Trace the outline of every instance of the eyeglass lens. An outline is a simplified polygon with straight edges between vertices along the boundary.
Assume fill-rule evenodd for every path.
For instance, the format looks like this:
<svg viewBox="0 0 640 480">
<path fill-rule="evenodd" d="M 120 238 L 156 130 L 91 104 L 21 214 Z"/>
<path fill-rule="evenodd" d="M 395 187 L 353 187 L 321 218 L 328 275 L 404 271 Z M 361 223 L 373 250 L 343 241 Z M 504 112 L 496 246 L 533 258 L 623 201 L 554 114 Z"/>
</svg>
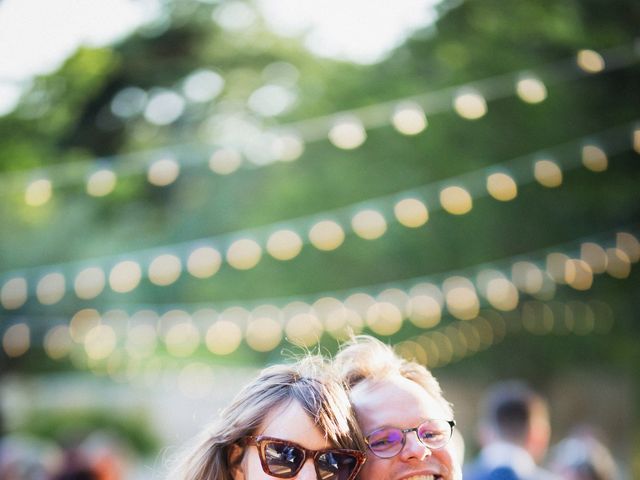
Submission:
<svg viewBox="0 0 640 480">
<path fill-rule="evenodd" d="M 452 427 L 450 423 L 444 420 L 428 420 L 414 429 L 403 430 L 398 428 L 383 428 L 372 433 L 367 439 L 368 444 L 373 453 L 384 458 L 388 458 L 397 455 L 403 449 L 406 438 L 406 434 L 415 431 L 420 441 L 429 448 L 435 449 L 442 448 L 450 439 L 452 432 Z"/>
</svg>

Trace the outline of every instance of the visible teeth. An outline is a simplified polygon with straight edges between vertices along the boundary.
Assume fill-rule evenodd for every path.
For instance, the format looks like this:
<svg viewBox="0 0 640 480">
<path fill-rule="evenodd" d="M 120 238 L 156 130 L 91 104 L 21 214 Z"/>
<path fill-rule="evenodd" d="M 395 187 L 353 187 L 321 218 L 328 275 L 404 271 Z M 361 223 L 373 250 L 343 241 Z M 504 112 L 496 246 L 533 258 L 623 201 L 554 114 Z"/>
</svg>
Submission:
<svg viewBox="0 0 640 480">
<path fill-rule="evenodd" d="M 433 475 L 417 475 L 409 477 L 408 478 L 404 480 L 435 480 L 435 476 Z"/>
</svg>

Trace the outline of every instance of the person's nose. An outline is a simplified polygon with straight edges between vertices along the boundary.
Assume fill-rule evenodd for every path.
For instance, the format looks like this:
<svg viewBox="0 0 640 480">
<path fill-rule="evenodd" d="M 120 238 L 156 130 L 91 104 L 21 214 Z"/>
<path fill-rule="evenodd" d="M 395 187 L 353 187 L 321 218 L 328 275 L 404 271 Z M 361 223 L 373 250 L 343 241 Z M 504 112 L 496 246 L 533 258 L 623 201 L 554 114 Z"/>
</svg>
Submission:
<svg viewBox="0 0 640 480">
<path fill-rule="evenodd" d="M 403 449 L 400 454 L 402 459 L 406 461 L 414 459 L 422 460 L 427 457 L 431 455 L 431 450 L 418 439 L 417 432 L 413 431 L 407 433 L 405 445 Z"/>
<path fill-rule="evenodd" d="M 313 458 L 308 458 L 305 462 L 301 469 L 298 473 L 296 477 L 297 480 L 317 480 L 317 476 L 315 468 Z"/>
</svg>

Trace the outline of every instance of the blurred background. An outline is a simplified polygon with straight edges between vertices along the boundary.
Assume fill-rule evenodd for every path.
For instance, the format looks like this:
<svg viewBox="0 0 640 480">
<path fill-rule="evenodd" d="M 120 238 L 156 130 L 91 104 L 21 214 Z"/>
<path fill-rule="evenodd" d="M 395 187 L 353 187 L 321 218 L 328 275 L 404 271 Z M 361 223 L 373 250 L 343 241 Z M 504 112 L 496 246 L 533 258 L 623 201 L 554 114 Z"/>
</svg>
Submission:
<svg viewBox="0 0 640 480">
<path fill-rule="evenodd" d="M 640 478 L 640 426 L 637 415 L 640 380 L 639 316 L 640 108 L 640 4 L 634 1 L 466 0 L 331 1 L 291 0 L 135 0 L 89 1 L 4 0 L 0 2 L 0 413 L 2 478 L 45 478 L 65 464 L 100 472 L 97 478 L 160 479 L 167 458 L 216 414 L 257 370 L 309 348 L 331 355 L 350 331 L 372 334 L 434 370 L 453 404 L 469 458 L 479 450 L 475 432 L 479 398 L 487 386 L 501 379 L 525 379 L 550 401 L 554 443 L 586 423 L 612 451 L 624 478 Z"/>
</svg>

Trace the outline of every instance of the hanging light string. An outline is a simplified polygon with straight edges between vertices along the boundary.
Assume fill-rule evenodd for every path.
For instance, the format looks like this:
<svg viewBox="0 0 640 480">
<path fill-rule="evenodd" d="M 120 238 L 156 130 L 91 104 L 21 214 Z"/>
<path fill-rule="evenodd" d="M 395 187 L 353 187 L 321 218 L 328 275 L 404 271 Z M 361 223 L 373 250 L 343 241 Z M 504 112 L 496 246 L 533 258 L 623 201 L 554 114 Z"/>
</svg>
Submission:
<svg viewBox="0 0 640 480">
<path fill-rule="evenodd" d="M 215 274 L 224 261 L 237 270 L 246 270 L 256 267 L 263 255 L 263 248 L 275 259 L 286 261 L 299 255 L 304 245 L 309 243 L 319 250 L 328 251 L 338 248 L 344 241 L 346 232 L 352 232 L 364 239 L 373 240 L 387 233 L 387 220 L 394 220 L 408 228 L 421 227 L 428 221 L 429 213 L 441 209 L 453 215 L 467 214 L 473 208 L 473 200 L 489 195 L 502 202 L 516 199 L 518 187 L 536 181 L 546 187 L 553 188 L 562 184 L 562 174 L 581 165 L 595 173 L 608 169 L 608 157 L 631 149 L 632 142 L 638 138 L 640 131 L 634 122 L 553 147 L 434 183 L 335 209 L 258 227 L 195 240 L 86 260 L 14 270 L 0 274 L 0 302 L 5 309 L 19 309 L 34 292 L 42 304 L 49 305 L 56 304 L 73 285 L 77 296 L 82 299 L 92 299 L 101 293 L 108 282 L 113 291 L 124 293 L 134 290 L 145 276 L 155 285 L 166 286 L 175 282 L 183 272 L 183 264 L 191 275 L 197 278 L 207 278 Z"/>
<path fill-rule="evenodd" d="M 427 128 L 427 116 L 453 109 L 464 118 L 473 120 L 482 117 L 487 111 L 486 101 L 517 95 L 526 103 L 539 103 L 547 98 L 546 86 L 574 80 L 606 71 L 611 72 L 637 63 L 638 55 L 632 45 L 623 45 L 599 52 L 592 50 L 582 50 L 575 56 L 537 68 L 537 74 L 526 71 L 517 71 L 436 91 L 345 111 L 274 127 L 259 134 L 261 138 L 253 139 L 250 151 L 260 153 L 253 163 L 244 161 L 241 145 L 207 145 L 187 143 L 127 154 L 117 155 L 84 161 L 70 162 L 18 172 L 7 172 L 0 174 L 0 194 L 21 190 L 35 182 L 46 191 L 45 201 L 33 205 L 45 204 L 55 188 L 86 183 L 87 193 L 98 197 L 108 195 L 114 190 L 118 178 L 145 173 L 152 184 L 162 187 L 171 184 L 178 178 L 181 169 L 208 163 L 212 171 L 225 176 L 242 167 L 258 167 L 270 165 L 277 161 L 294 161 L 303 153 L 305 143 L 329 139 L 336 146 L 347 150 L 359 147 L 366 140 L 366 130 L 393 124 L 401 133 L 414 136 Z"/>
<path fill-rule="evenodd" d="M 580 292 L 592 288 L 595 275 L 606 273 L 615 278 L 624 279 L 630 275 L 632 264 L 640 261 L 640 245 L 637 225 L 632 229 L 595 235 L 562 245 L 458 270 L 370 286 L 284 298 L 275 298 L 240 302 L 160 305 L 129 305 L 121 309 L 115 308 L 101 314 L 95 309 L 85 308 L 66 318 L 57 316 L 57 323 L 44 316 L 45 322 L 30 325 L 21 318 L 16 321 L 4 321 L 3 346 L 9 357 L 20 351 L 19 346 L 29 345 L 33 334 L 42 333 L 45 351 L 54 359 L 63 349 L 66 356 L 75 343 L 83 347 L 90 358 L 103 361 L 119 347 L 139 357 L 141 345 L 147 357 L 156 351 L 158 340 L 162 342 L 168 353 L 177 358 L 191 357 L 203 342 L 211 353 L 224 356 L 234 352 L 243 340 L 253 349 L 260 352 L 272 351 L 280 344 L 284 336 L 291 342 L 307 347 L 314 345 L 325 332 L 339 340 L 366 327 L 377 335 L 388 336 L 397 333 L 407 319 L 419 328 L 429 332 L 441 323 L 444 309 L 456 320 L 486 324 L 486 315 L 510 315 L 522 304 L 531 309 L 528 329 L 543 331 L 550 328 L 536 311 L 540 303 L 553 300 L 558 285 L 567 285 Z M 581 321 L 580 325 L 567 326 L 579 330 L 596 328 Z M 522 294 L 536 298 L 522 303 Z M 482 311 L 483 304 L 493 313 Z M 483 335 L 481 331 L 469 335 Z"/>
</svg>

